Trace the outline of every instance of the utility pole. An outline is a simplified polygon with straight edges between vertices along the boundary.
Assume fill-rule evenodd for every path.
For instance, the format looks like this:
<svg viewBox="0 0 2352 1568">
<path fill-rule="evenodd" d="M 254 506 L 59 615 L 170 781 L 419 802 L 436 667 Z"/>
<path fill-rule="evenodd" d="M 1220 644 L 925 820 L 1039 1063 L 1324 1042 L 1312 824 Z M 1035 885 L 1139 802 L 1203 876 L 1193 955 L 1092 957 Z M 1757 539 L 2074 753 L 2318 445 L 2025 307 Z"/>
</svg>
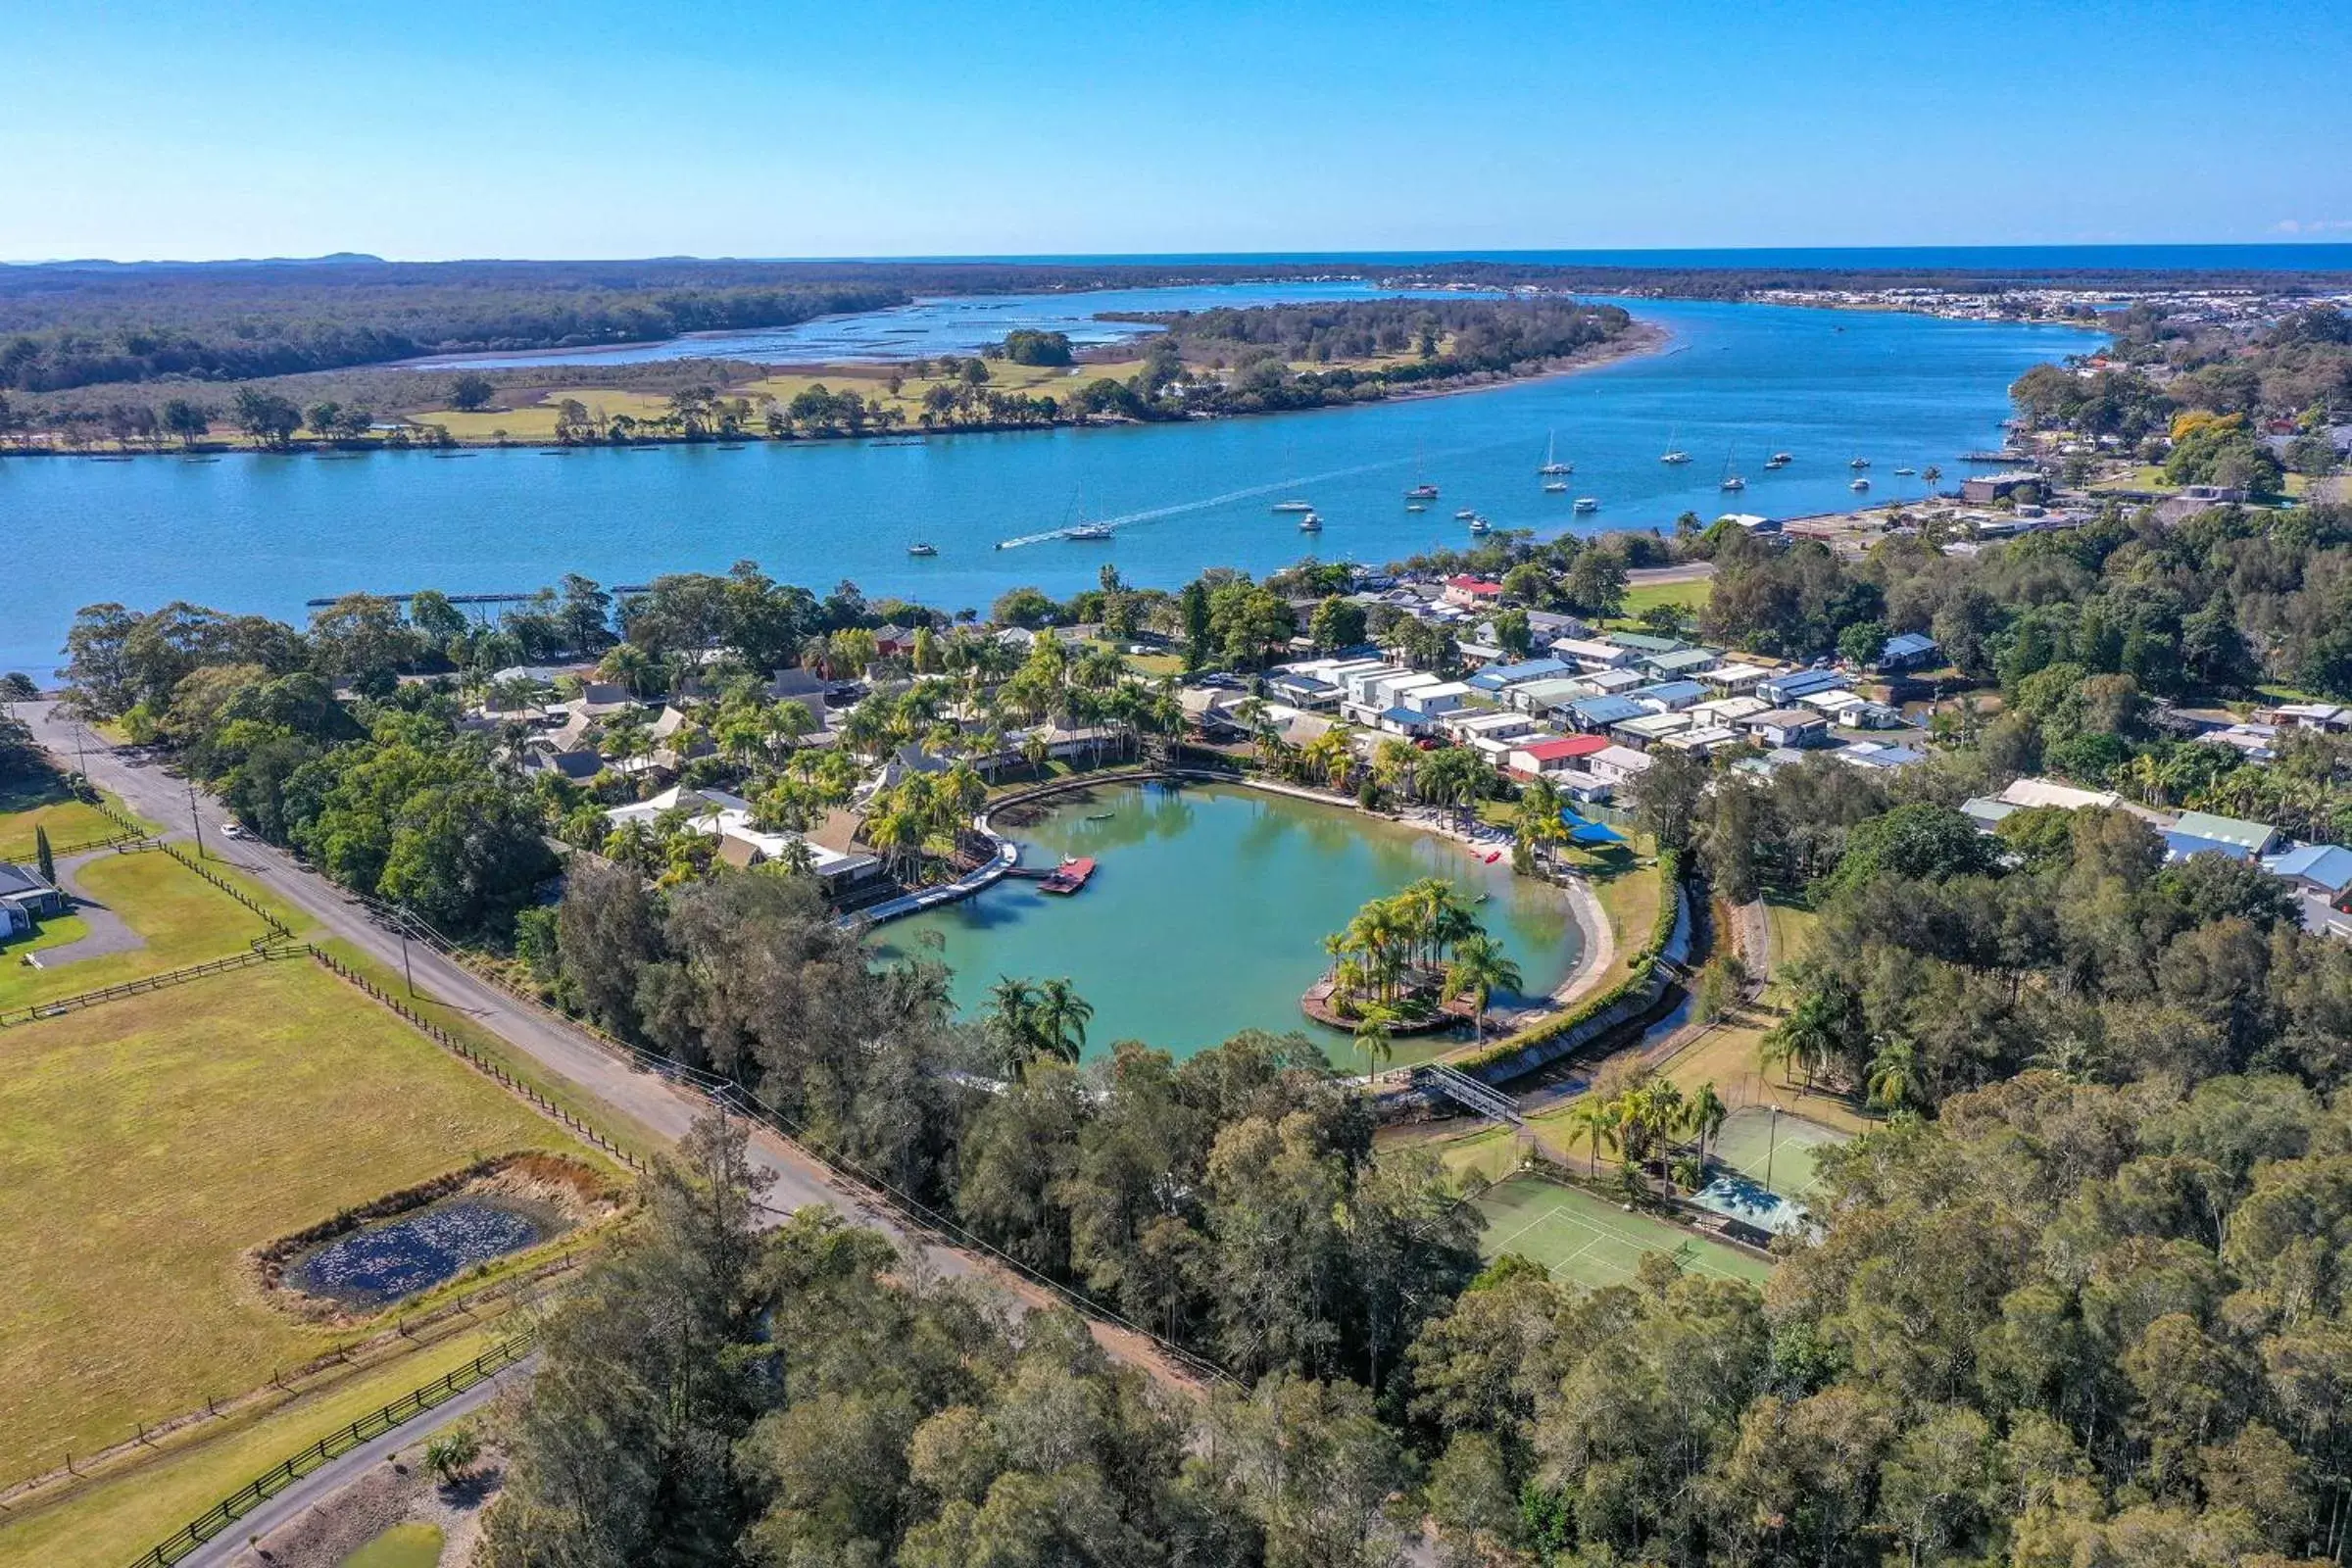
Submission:
<svg viewBox="0 0 2352 1568">
<path fill-rule="evenodd" d="M 411 963 L 409 937 L 409 916 L 404 905 L 399 907 L 401 947 L 404 973 L 408 994 L 412 999 L 416 996 Z"/>
<path fill-rule="evenodd" d="M 188 802 L 198 859 L 202 859 L 205 856 L 201 827 L 201 820 L 198 813 L 195 785 L 192 779 L 187 786 Z"/>
</svg>

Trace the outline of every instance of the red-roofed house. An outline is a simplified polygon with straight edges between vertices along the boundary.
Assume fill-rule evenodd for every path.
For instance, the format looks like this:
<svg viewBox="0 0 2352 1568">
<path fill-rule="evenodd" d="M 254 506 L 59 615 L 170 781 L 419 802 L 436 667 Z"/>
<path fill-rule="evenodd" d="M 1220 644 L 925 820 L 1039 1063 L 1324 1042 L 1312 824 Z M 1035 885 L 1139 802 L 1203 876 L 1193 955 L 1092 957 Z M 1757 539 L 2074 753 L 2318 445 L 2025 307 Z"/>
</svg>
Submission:
<svg viewBox="0 0 2352 1568">
<path fill-rule="evenodd" d="M 1503 591 L 1499 582 L 1466 575 L 1456 575 L 1446 580 L 1443 595 L 1444 602 L 1465 609 L 1477 609 L 1498 605 Z"/>
<path fill-rule="evenodd" d="M 1607 748 L 1610 743 L 1604 735 L 1581 734 L 1573 736 L 1531 741 L 1514 747 L 1506 757 L 1506 767 L 1513 773 L 1529 777 L 1573 770 L 1578 761 Z"/>
</svg>

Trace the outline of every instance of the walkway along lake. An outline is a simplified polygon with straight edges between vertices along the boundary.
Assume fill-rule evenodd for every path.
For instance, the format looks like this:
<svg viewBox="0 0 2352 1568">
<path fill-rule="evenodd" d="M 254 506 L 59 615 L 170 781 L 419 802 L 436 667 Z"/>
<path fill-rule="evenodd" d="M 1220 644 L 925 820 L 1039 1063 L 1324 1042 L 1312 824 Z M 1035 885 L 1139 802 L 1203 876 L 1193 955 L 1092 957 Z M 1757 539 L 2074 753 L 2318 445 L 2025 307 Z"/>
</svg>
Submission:
<svg viewBox="0 0 2352 1568">
<path fill-rule="evenodd" d="M 980 608 L 1020 582 L 1063 594 L 1093 583 L 1106 561 L 1139 585 L 1173 586 L 1212 564 L 1267 571 L 1306 553 L 1293 520 L 1268 509 L 1291 494 L 1312 499 L 1327 524 L 1311 546 L 1323 558 L 1379 562 L 1467 538 L 1451 512 L 1475 506 L 1499 527 L 1581 532 L 1670 523 L 1686 508 L 1710 518 L 1728 509 L 1716 483 L 1729 457 L 1749 478 L 1737 509 L 1785 515 L 1849 507 L 1847 458 L 1873 457 L 1884 501 L 1907 493 L 1892 467 L 1937 464 L 1956 481 L 1959 452 L 1998 443 L 2009 382 L 2032 365 L 2089 347 L 2098 339 L 2076 329 L 1768 307 L 1640 301 L 1629 308 L 1674 334 L 1667 350 L 1566 375 L 1457 395 L 1313 413 L 1170 424 L 949 436 L 887 445 L 846 441 L 579 451 L 551 457 L 525 447 L 447 463 L 422 452 L 375 454 L 361 462 L 243 455 L 207 462 L 0 458 L 0 523 L 26 547 L 0 623 L 0 669 L 49 670 L 75 609 L 109 600 L 148 609 L 174 599 L 302 620 L 306 600 L 353 591 L 529 591 L 574 569 L 612 585 L 754 558 L 773 576 L 826 590 L 844 578 L 948 609 Z M 1080 512 L 1115 525 L 1113 540 L 995 550 L 997 542 L 1060 526 Z M 1545 496 L 1534 471 L 1555 431 L 1573 494 Z M 1404 513 L 1399 491 L 1418 475 L 1442 485 L 1443 506 Z M 1778 473 L 1761 469 L 1763 456 L 1785 448 L 1798 460 Z M 1680 467 L 1657 461 L 1671 440 L 1694 455 Z M 1578 519 L 1572 497 L 1596 497 L 1600 511 Z M 936 559 L 906 557 L 916 540 L 937 545 Z"/>
<path fill-rule="evenodd" d="M 976 1015 L 999 977 L 1067 978 L 1096 1010 L 1088 1029 L 1088 1055 L 1105 1054 L 1114 1042 L 1135 1038 L 1183 1057 L 1250 1027 L 1309 1033 L 1344 1066 L 1358 1066 L 1347 1035 L 1308 1023 L 1299 997 L 1328 965 L 1321 940 L 1346 925 L 1362 905 L 1427 875 L 1443 875 L 1482 902 L 1475 911 L 1517 961 L 1530 994 L 1547 994 L 1571 974 L 1582 949 L 1568 896 L 1544 883 L 1512 875 L 1507 858 L 1487 865 L 1462 845 L 1339 807 L 1235 786 L 1128 783 L 1055 797 L 1026 823 L 1000 817 L 995 825 L 1022 844 L 1026 865 L 1049 866 L 1065 855 L 1094 856 L 1101 865 L 1083 893 L 1064 899 L 1042 894 L 1033 882 L 1009 878 L 962 903 L 892 922 L 875 932 L 874 946 L 885 957 L 920 955 L 930 935 L 955 975 L 954 998 L 967 1015 Z M 1398 1041 L 1398 1061 L 1430 1054 L 1458 1040 Z"/>
</svg>

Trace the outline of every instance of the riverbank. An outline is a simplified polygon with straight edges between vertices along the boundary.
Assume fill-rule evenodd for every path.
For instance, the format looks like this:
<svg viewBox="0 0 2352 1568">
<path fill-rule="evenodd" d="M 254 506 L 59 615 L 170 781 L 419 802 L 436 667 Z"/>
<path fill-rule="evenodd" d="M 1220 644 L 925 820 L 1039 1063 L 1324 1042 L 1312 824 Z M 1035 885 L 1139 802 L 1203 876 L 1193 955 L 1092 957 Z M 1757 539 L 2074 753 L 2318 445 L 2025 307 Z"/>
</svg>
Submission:
<svg viewBox="0 0 2352 1568">
<path fill-rule="evenodd" d="M 479 410 L 426 409 L 404 414 L 363 437 L 294 438 L 273 445 L 246 435 L 182 442 L 76 436 L 69 428 L 24 428 L 0 456 L 116 462 L 137 458 L 201 459 L 247 455 L 343 460 L 399 452 L 434 454 L 527 449 L 561 453 L 674 447 L 714 449 L 852 443 L 921 444 L 935 437 L 1037 432 L 1061 429 L 1174 426 L 1408 403 L 1510 387 L 1578 373 L 1659 352 L 1673 339 L 1667 328 L 1636 319 L 1618 336 L 1569 356 L 1549 358 L 1501 371 L 1480 371 L 1430 385 L 1408 384 L 1370 398 L 1338 394 L 1320 402 L 1286 408 L 1200 411 L 1172 418 L 1147 418 L 1112 413 L 1044 415 L 1037 406 L 1103 378 L 1119 379 L 1142 368 L 1140 360 L 1082 362 L 1066 368 L 1022 367 L 991 361 L 991 391 L 1025 402 L 1028 411 L 1018 416 L 958 418 L 927 425 L 914 416 L 924 385 L 889 362 L 766 366 L 756 379 L 716 387 L 717 402 L 788 409 L 812 388 L 857 395 L 884 411 L 871 425 L 770 430 L 758 417 L 730 431 L 713 423 L 690 432 L 660 427 L 674 415 L 669 397 L 588 381 L 538 386 L 532 401 Z M 624 435 L 582 439 L 564 433 L 562 407 L 567 402 L 628 426 Z"/>
</svg>

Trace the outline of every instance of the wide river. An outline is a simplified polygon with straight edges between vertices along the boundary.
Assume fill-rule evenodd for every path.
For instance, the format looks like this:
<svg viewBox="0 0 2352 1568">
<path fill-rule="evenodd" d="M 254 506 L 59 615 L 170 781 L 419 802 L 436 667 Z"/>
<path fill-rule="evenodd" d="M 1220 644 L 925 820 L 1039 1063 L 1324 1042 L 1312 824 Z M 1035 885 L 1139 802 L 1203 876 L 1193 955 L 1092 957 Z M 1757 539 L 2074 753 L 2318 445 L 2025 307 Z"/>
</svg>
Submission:
<svg viewBox="0 0 2352 1568">
<path fill-rule="evenodd" d="M 1376 563 L 1465 538 L 1451 511 L 1469 504 L 1502 526 L 1558 532 L 1670 524 L 1687 508 L 1710 518 L 1729 508 L 1783 516 L 1849 507 L 1847 458 L 1872 457 L 1879 499 L 1916 490 L 1891 469 L 1936 464 L 1955 476 L 1959 452 L 1998 442 L 2009 382 L 2027 368 L 2096 342 L 2077 329 L 1769 307 L 1642 301 L 1630 308 L 1672 334 L 1666 350 L 1577 373 L 1464 394 L 1324 412 L 1174 424 L 946 436 L 899 443 L 840 442 L 593 450 L 553 457 L 525 448 L 448 458 L 405 452 L 346 460 L 237 455 L 211 462 L 0 458 L 0 526 L 13 550 L 0 591 L 0 669 L 49 670 L 76 607 L 109 600 L 144 608 L 174 600 L 301 619 L 307 600 L 356 591 L 526 592 L 575 570 L 612 585 L 754 558 L 775 577 L 826 589 L 843 579 L 949 609 L 980 608 L 1016 583 L 1065 593 L 1093 583 L 1105 561 L 1140 585 L 1173 586 L 1215 564 L 1265 571 L 1307 553 L 1292 519 L 1268 511 L 1280 498 L 1310 498 L 1328 520 L 1314 554 Z M 1082 516 L 1117 525 L 1112 542 L 995 546 Z M 1534 471 L 1552 438 L 1575 469 L 1571 495 L 1545 496 Z M 1403 512 L 1399 490 L 1419 475 L 1443 486 L 1443 503 L 1420 514 Z M 1727 499 L 1716 484 L 1728 460 L 1748 477 L 1745 495 Z M 1678 468 L 1657 461 L 1671 441 L 1695 458 Z M 1797 462 L 1768 474 L 1762 459 L 1785 448 Z M 1590 517 L 1571 514 L 1576 495 L 1601 503 Z M 914 541 L 936 545 L 935 559 L 909 559 Z"/>
<path fill-rule="evenodd" d="M 886 956 L 935 951 L 953 968 L 955 1001 L 976 1014 L 999 977 L 1067 978 L 1096 1010 L 1088 1031 L 1090 1055 L 1130 1038 L 1185 1055 L 1250 1028 L 1305 1031 L 1345 1066 L 1353 1060 L 1348 1037 L 1308 1022 L 1298 1000 L 1330 963 L 1321 939 L 1345 926 L 1363 905 L 1428 875 L 1446 876 L 1475 900 L 1478 915 L 1515 960 L 1530 994 L 1547 994 L 1568 977 L 1581 952 L 1580 933 L 1564 894 L 1543 882 L 1513 876 L 1507 858 L 1488 865 L 1456 843 L 1333 806 L 1233 786 L 1119 785 L 1060 798 L 1040 820 L 1005 829 L 1022 844 L 1024 864 L 1043 867 L 1072 854 L 1095 857 L 1101 867 L 1081 894 L 1063 899 L 1041 894 L 1032 882 L 1008 878 L 970 900 L 882 926 L 874 940 Z M 1396 1058 L 1407 1061 L 1453 1042 L 1398 1041 Z"/>
</svg>

